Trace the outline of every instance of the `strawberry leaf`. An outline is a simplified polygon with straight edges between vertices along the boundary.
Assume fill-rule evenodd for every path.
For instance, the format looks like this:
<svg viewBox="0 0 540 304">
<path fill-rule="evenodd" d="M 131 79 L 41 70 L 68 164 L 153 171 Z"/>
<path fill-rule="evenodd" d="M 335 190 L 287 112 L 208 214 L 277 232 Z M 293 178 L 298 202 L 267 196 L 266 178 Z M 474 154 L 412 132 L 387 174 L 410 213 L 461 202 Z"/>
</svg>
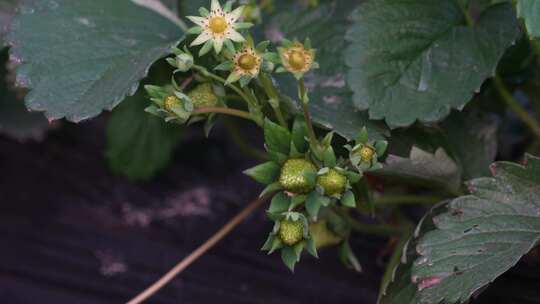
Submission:
<svg viewBox="0 0 540 304">
<path fill-rule="evenodd" d="M 85 1 L 57 0 L 53 1 L 23 0 L 12 23 L 10 31 L 6 39 L 11 46 L 11 56 L 23 63 L 17 70 L 17 78 L 18 84 L 32 89 L 26 98 L 26 104 L 31 110 L 43 111 L 50 120 L 64 118 L 76 122 L 96 116 L 104 109 L 110 110 L 122 101 L 127 95 L 133 95 L 137 89 L 139 81 L 147 75 L 147 71 L 154 61 L 167 54 L 172 46 L 177 44 L 184 32 L 175 24 L 147 7 L 140 6 L 129 0 L 101 0 Z"/>
<path fill-rule="evenodd" d="M 417 120 L 426 123 L 440 121 L 449 114 L 452 108 L 461 109 L 469 102 L 485 80 L 493 75 L 498 62 L 507 48 L 513 44 L 520 32 L 517 20 L 511 4 L 496 4 L 484 11 L 474 25 L 468 25 L 461 8 L 455 0 L 378 0 L 367 1 L 360 5 L 353 15 L 354 24 L 348 31 L 347 38 L 351 43 L 345 54 L 346 62 L 350 69 L 347 78 L 347 82 L 354 93 L 354 101 L 357 108 L 361 110 L 369 109 L 370 119 L 384 119 L 392 127 L 402 127 L 411 125 Z"/>
<path fill-rule="evenodd" d="M 524 166 L 507 162 L 498 162 L 491 166 L 493 177 L 475 179 L 469 182 L 470 195 L 459 197 L 440 207 L 433 208 L 432 215 L 418 225 L 417 232 L 427 225 L 433 225 L 433 229 L 414 239 L 415 245 L 409 248 L 413 248 L 417 257 L 413 264 L 409 258 L 408 264 L 398 267 L 396 280 L 389 287 L 381 303 L 465 303 L 470 297 L 516 264 L 523 256 L 540 243 L 540 158 L 527 155 Z M 398 297 L 400 293 L 407 296 L 403 298 Z"/>
</svg>

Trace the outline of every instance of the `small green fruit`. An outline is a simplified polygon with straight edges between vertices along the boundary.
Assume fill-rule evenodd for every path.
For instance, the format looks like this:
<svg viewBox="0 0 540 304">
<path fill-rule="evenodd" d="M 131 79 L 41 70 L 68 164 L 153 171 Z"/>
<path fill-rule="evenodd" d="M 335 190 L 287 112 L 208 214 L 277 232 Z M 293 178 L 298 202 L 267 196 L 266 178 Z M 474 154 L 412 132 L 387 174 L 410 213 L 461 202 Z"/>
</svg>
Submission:
<svg viewBox="0 0 540 304">
<path fill-rule="evenodd" d="M 206 107 L 214 107 L 218 106 L 218 97 L 214 94 L 212 86 L 210 83 L 202 83 L 197 86 L 187 94 L 196 109 Z"/>
<path fill-rule="evenodd" d="M 279 236 L 280 240 L 286 245 L 293 246 L 303 240 L 304 232 L 304 225 L 301 220 L 294 221 L 286 220 L 282 220 L 280 223 Z"/>
<path fill-rule="evenodd" d="M 313 163 L 305 159 L 288 159 L 284 164 L 281 169 L 279 180 L 280 185 L 287 191 L 296 194 L 304 194 L 309 192 L 313 190 L 314 186 L 310 184 L 306 177 L 305 178 L 304 173 L 309 172 L 316 172 L 316 168 Z"/>
<path fill-rule="evenodd" d="M 346 187 L 347 183 L 347 177 L 334 169 L 330 169 L 328 172 L 318 177 L 317 182 L 324 190 L 324 194 L 329 196 L 334 195 L 338 195 L 343 193 Z"/>
</svg>

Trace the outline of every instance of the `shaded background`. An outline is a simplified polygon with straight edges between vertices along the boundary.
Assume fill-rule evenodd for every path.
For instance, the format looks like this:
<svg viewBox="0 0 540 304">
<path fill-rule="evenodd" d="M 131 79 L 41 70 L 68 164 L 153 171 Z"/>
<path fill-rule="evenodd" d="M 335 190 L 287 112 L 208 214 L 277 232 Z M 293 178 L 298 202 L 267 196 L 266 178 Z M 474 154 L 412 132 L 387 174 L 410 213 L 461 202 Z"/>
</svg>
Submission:
<svg viewBox="0 0 540 304">
<path fill-rule="evenodd" d="M 106 116 L 80 125 L 64 124 L 61 128 L 51 131 L 46 142 L 22 144 L 0 136 L 0 303 L 18 304 L 99 303 L 123 303 L 153 282 L 212 234 L 259 193 L 261 188 L 240 172 L 254 163 L 239 152 L 237 146 L 219 129 L 207 141 L 198 127 L 190 129 L 176 153 L 173 164 L 156 179 L 146 183 L 134 183 L 110 173 L 103 156 L 105 141 L 104 130 Z M 283 264 L 278 255 L 268 256 L 259 250 L 271 226 L 262 208 L 147 303 L 211 303 L 217 300 L 223 303 L 375 303 L 386 256 L 385 240 L 361 235 L 354 236 L 352 245 L 364 268 L 364 273 L 356 273 L 343 267 L 332 248 L 321 251 L 320 261 L 306 255 L 292 275 Z M 533 252 L 516 268 L 503 276 L 483 294 L 479 303 L 539 303 L 540 254 Z"/>
</svg>

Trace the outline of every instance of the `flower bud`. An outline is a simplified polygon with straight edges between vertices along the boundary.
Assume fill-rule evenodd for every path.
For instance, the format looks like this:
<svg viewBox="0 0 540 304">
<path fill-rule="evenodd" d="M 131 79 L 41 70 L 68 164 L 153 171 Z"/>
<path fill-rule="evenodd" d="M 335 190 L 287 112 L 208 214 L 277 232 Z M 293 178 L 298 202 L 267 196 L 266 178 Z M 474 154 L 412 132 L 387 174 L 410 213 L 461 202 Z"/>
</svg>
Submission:
<svg viewBox="0 0 540 304">
<path fill-rule="evenodd" d="M 177 56 L 176 57 L 176 65 L 179 71 L 184 72 L 185 72 L 189 71 L 192 67 L 194 63 L 194 61 L 193 56 L 187 53 L 183 53 Z"/>
</svg>

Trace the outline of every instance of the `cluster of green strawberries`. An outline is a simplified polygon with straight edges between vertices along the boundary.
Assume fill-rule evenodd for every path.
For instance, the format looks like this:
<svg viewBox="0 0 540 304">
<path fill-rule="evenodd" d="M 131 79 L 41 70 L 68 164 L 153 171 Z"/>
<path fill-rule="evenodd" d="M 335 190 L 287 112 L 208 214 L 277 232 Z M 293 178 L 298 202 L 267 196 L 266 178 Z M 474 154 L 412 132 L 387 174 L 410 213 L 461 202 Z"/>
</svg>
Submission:
<svg viewBox="0 0 540 304">
<path fill-rule="evenodd" d="M 309 99 L 304 80 L 304 75 L 319 66 L 315 60 L 316 54 L 308 38 L 304 43 L 284 39 L 275 52 L 269 51 L 270 43 L 265 40 L 256 44 L 247 31 L 254 24 L 247 22 L 243 5 L 234 9 L 230 0 L 223 8 L 217 0 L 212 0 L 210 9 L 199 8 L 200 16 L 187 16 L 196 25 L 188 31 L 188 35 L 181 48 L 173 48 L 171 56 L 165 60 L 174 68 L 170 83 L 162 86 L 149 85 L 145 87 L 153 103 L 145 110 L 169 122 L 183 124 L 205 121 L 205 129 L 208 134 L 216 121 L 218 114 L 234 116 L 251 120 L 263 129 L 268 161 L 244 172 L 266 186 L 261 195 L 273 195 L 266 214 L 275 224 L 262 248 L 270 253 L 280 249 L 283 261 L 292 271 L 305 249 L 313 256 L 317 256 L 317 248 L 340 244 L 340 253 L 344 262 L 356 268 L 360 268 L 348 243 L 350 229 L 339 214 L 348 208 L 355 208 L 359 199 L 359 188 L 364 172 L 381 168 L 379 158 L 385 153 L 387 142 L 380 140 L 371 140 L 365 128 L 360 131 L 354 142 L 340 147 L 338 153 L 334 150 L 333 133 L 316 133 L 310 119 L 308 107 Z M 299 102 L 303 109 L 303 115 L 294 112 L 296 107 L 284 104 L 294 98 L 284 97 L 272 75 L 276 73 L 289 73 L 298 84 Z M 182 84 L 176 83 L 179 77 L 183 78 Z M 197 56 L 192 55 L 194 50 L 198 51 Z"/>
<path fill-rule="evenodd" d="M 359 184 L 364 172 L 381 168 L 378 157 L 384 154 L 387 145 L 385 141 L 369 141 L 368 134 L 365 128 L 360 132 L 353 146 L 345 146 L 346 157 L 337 157 L 332 144 L 333 133 L 329 133 L 316 143 L 310 143 L 305 119 L 297 117 L 294 121 L 291 131 L 267 119 L 263 125 L 266 148 L 270 160 L 244 172 L 248 175 L 266 186 L 261 195 L 274 194 L 267 212 L 269 218 L 274 221 L 274 226 L 262 248 L 270 253 L 280 249 L 283 262 L 291 269 L 299 261 L 304 248 L 312 255 L 317 256 L 316 248 L 335 243 L 342 243 L 341 250 L 344 261 L 350 264 L 355 260 L 346 241 L 349 234 L 346 224 L 338 215 L 337 209 L 356 208 L 359 195 L 354 186 Z"/>
</svg>

